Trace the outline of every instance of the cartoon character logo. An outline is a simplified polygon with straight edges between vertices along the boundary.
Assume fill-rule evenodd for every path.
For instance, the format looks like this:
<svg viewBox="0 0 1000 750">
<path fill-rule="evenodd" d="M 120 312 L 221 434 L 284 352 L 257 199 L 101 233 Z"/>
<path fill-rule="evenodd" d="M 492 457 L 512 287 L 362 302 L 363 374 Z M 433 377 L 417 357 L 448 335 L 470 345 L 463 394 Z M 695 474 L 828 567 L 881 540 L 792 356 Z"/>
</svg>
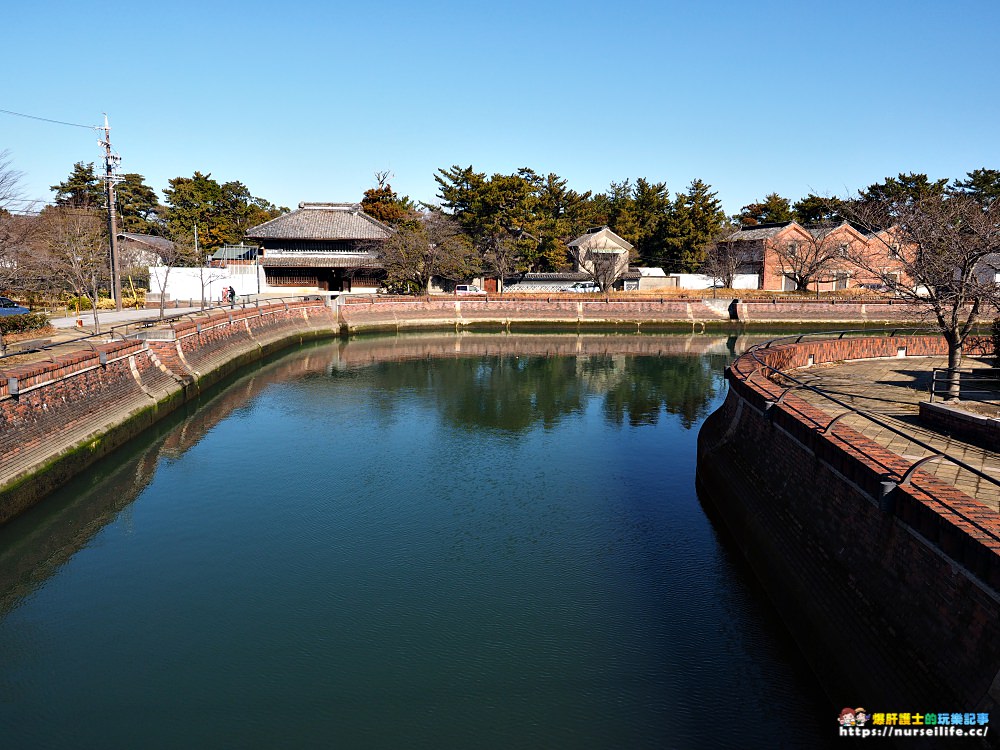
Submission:
<svg viewBox="0 0 1000 750">
<path fill-rule="evenodd" d="M 854 709 L 846 707 L 840 712 L 839 719 L 839 724 L 842 726 L 854 726 L 856 721 Z"/>
<path fill-rule="evenodd" d="M 869 717 L 864 708 L 863 707 L 859 707 L 855 709 L 855 721 L 857 726 L 864 726 L 867 721 Z"/>
</svg>

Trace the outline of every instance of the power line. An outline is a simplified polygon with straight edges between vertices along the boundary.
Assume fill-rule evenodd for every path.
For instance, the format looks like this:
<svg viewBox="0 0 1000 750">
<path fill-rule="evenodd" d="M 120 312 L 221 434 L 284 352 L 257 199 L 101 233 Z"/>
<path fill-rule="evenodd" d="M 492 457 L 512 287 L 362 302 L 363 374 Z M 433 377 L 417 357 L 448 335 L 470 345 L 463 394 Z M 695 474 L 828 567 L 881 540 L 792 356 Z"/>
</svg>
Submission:
<svg viewBox="0 0 1000 750">
<path fill-rule="evenodd" d="M 35 116 L 3 109 L 0 109 L 0 113 L 32 119 L 51 123 L 83 128 L 90 130 L 97 128 L 94 126 L 84 125 Z"/>
</svg>

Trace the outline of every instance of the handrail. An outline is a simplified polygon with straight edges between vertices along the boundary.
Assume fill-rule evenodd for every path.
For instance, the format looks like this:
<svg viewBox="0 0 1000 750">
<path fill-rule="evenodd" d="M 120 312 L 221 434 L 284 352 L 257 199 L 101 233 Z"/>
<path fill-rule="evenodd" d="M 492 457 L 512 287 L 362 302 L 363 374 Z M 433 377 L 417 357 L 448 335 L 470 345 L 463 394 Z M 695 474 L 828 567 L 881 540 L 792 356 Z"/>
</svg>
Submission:
<svg viewBox="0 0 1000 750">
<path fill-rule="evenodd" d="M 167 324 L 194 316 L 210 314 L 211 311 L 230 309 L 228 303 L 211 304 L 203 309 L 153 318 L 145 318 L 107 326 L 103 331 L 89 334 L 33 348 L 31 352 L 47 352 L 53 349 L 64 349 L 73 345 L 85 345 L 93 348 L 92 340 L 119 337 L 125 341 L 130 328 L 136 329 L 147 328 Z M 284 303 L 287 311 L 288 301 L 306 301 L 310 295 L 289 295 L 278 297 L 267 297 L 265 302 Z M 17 356 L 24 356 L 25 352 L 12 352 L 0 355 L 0 361 Z M 246 300 L 238 304 L 242 308 L 254 305 L 254 301 Z M 256 304 L 258 312 L 261 307 Z"/>
<path fill-rule="evenodd" d="M 933 402 L 935 395 L 947 393 L 953 385 L 957 385 L 961 392 L 968 395 L 997 394 L 998 388 L 983 390 L 964 388 L 964 384 L 989 383 L 1000 387 L 1000 368 L 961 368 L 957 369 L 945 368 L 933 368 L 930 395 L 930 401 Z M 944 388 L 936 387 L 942 383 L 946 384 Z"/>
<path fill-rule="evenodd" d="M 772 406 L 783 402 L 788 392 L 794 388 L 800 388 L 811 392 L 846 410 L 838 415 L 822 430 L 822 434 L 831 434 L 834 427 L 843 417 L 852 414 L 868 421 L 896 435 L 904 438 L 932 454 L 916 461 L 904 472 L 896 486 L 909 485 L 913 474 L 918 467 L 932 459 L 940 459 L 945 460 L 995 486 L 1000 490 L 1000 480 L 973 467 L 961 460 L 930 445 L 890 424 L 874 415 L 859 409 L 812 385 L 798 379 L 784 371 L 765 362 L 758 356 L 758 351 L 770 348 L 776 341 L 785 340 L 796 337 L 784 337 L 753 346 L 745 352 L 760 366 L 743 380 L 748 383 L 754 373 L 766 370 L 795 384 L 783 391 L 777 402 L 771 402 Z M 936 497 L 925 488 L 921 488 L 937 501 L 984 533 L 994 539 L 1000 540 L 1000 534 L 984 527 L 961 510 L 940 497 Z M 866 333 L 870 335 L 875 332 L 854 331 L 856 333 Z M 797 337 L 799 341 L 811 333 Z M 843 331 L 834 333 L 846 334 L 853 331 Z M 895 335 L 899 329 L 894 329 L 890 335 Z M 765 371 L 764 376 L 773 382 Z"/>
</svg>

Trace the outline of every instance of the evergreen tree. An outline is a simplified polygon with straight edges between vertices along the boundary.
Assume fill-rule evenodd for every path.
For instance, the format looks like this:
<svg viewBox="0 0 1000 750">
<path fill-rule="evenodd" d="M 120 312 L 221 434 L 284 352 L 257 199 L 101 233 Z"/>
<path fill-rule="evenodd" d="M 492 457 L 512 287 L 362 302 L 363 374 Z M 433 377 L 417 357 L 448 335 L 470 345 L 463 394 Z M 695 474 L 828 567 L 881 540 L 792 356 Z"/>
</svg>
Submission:
<svg viewBox="0 0 1000 750">
<path fill-rule="evenodd" d="M 982 168 L 967 172 L 967 180 L 956 180 L 953 185 L 952 192 L 971 196 L 986 206 L 996 199 L 1000 197 L 1000 171 Z"/>
<path fill-rule="evenodd" d="M 544 180 L 540 180 L 538 185 L 537 222 L 539 242 L 539 248 L 535 265 L 538 270 L 550 271 L 564 267 L 568 260 L 567 242 L 580 234 L 589 226 L 589 207 L 590 191 L 582 194 L 568 188 L 568 181 L 551 172 Z"/>
<path fill-rule="evenodd" d="M 361 204 L 362 210 L 368 215 L 388 225 L 395 226 L 406 220 L 412 213 L 415 207 L 408 197 L 400 198 L 389 184 L 380 184 L 379 186 L 365 191 Z"/>
<path fill-rule="evenodd" d="M 66 181 L 50 187 L 55 193 L 55 203 L 60 206 L 79 208 L 99 208 L 106 205 L 105 190 L 104 183 L 95 173 L 94 163 L 77 162 Z"/>
<path fill-rule="evenodd" d="M 711 186 L 696 178 L 690 184 L 686 192 L 677 194 L 673 206 L 672 216 L 668 224 L 669 230 L 664 242 L 667 251 L 663 264 L 671 271 L 694 273 L 704 264 L 706 249 L 719 235 L 727 219 L 716 192 L 711 191 Z"/>
<path fill-rule="evenodd" d="M 859 192 L 859 200 L 863 203 L 884 205 L 888 204 L 897 206 L 910 205 L 924 198 L 941 196 L 945 193 L 948 182 L 948 178 L 930 181 L 926 174 L 911 173 L 906 174 L 900 173 L 897 178 L 888 177 L 884 182 L 871 185 L 866 189 Z"/>
<path fill-rule="evenodd" d="M 169 180 L 169 188 L 164 191 L 168 206 L 166 217 L 169 234 L 173 237 L 183 237 L 191 234 L 197 224 L 200 245 L 208 250 L 227 244 L 233 244 L 243 241 L 247 230 L 256 225 L 278 216 L 288 209 L 277 207 L 264 199 L 253 197 L 246 186 L 237 180 L 220 184 L 209 175 L 197 172 L 190 178 L 179 177 Z"/>
<path fill-rule="evenodd" d="M 153 188 L 145 184 L 143 174 L 129 173 L 123 176 L 123 181 L 116 185 L 115 190 L 116 205 L 119 218 L 118 225 L 119 231 L 146 234 L 159 235 L 165 232 L 166 228 L 160 218 L 163 209 Z"/>
<path fill-rule="evenodd" d="M 763 201 L 749 204 L 743 207 L 740 213 L 735 217 L 742 225 L 753 225 L 771 223 L 780 223 L 794 220 L 789 200 L 775 193 L 766 195 Z"/>
<path fill-rule="evenodd" d="M 792 208 L 794 220 L 803 225 L 838 223 L 844 220 L 842 216 L 844 201 L 837 198 L 824 198 L 811 193 L 793 204 Z"/>
</svg>

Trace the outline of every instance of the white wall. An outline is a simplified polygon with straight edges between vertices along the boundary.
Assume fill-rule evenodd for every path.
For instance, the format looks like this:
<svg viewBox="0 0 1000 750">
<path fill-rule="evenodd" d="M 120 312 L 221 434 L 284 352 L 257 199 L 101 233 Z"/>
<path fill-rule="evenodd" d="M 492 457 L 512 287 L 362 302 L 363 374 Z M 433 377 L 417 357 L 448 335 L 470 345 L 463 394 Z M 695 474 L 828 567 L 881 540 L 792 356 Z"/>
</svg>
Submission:
<svg viewBox="0 0 1000 750">
<path fill-rule="evenodd" d="M 159 294 L 162 290 L 168 295 L 170 300 L 190 300 L 201 301 L 203 288 L 206 302 L 219 302 L 222 298 L 222 290 L 231 285 L 238 295 L 258 293 L 258 269 L 263 277 L 263 269 L 256 266 L 230 266 L 225 268 L 204 267 L 200 268 L 149 266 L 150 292 Z M 167 286 L 162 286 L 165 277 Z"/>
<path fill-rule="evenodd" d="M 684 289 L 706 289 L 710 288 L 717 283 L 714 277 L 701 274 L 670 274 L 670 277 L 678 279 L 678 287 Z M 734 288 L 739 289 L 757 289 L 759 284 L 759 276 L 756 274 L 737 274 L 734 278 Z"/>
</svg>

